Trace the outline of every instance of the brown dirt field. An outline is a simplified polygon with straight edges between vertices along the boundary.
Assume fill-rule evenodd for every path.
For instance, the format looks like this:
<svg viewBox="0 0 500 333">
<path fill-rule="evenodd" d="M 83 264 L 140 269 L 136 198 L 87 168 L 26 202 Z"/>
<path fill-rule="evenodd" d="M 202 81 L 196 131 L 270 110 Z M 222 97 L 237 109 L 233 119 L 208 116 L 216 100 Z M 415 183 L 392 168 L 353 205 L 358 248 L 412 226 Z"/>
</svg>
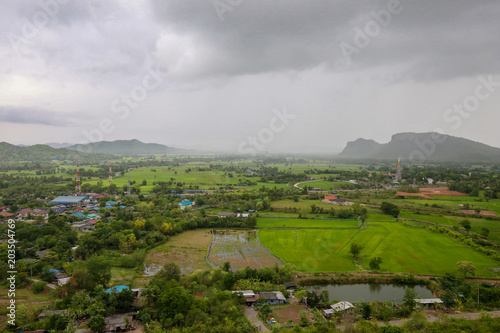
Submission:
<svg viewBox="0 0 500 333">
<path fill-rule="evenodd" d="M 467 196 L 469 195 L 465 194 L 455 191 L 451 191 L 447 189 L 449 188 L 424 188 L 420 189 L 421 193 L 432 196 Z"/>
<path fill-rule="evenodd" d="M 413 193 L 401 192 L 397 192 L 396 195 L 401 196 L 410 197 L 408 196 L 415 197 L 420 197 L 426 199 L 430 199 L 432 200 L 435 199 L 425 194 L 421 193 Z"/>
<path fill-rule="evenodd" d="M 194 230 L 186 231 L 178 235 L 174 236 L 166 243 L 150 251 L 146 258 L 146 264 L 151 264 L 152 263 L 162 265 L 166 264 L 168 262 L 174 262 L 178 264 L 181 270 L 182 274 L 190 274 L 199 269 L 207 269 L 211 267 L 206 261 L 206 255 L 208 247 L 212 240 L 212 235 L 208 232 L 210 230 L 200 229 L 198 230 Z"/>
<path fill-rule="evenodd" d="M 313 316 L 307 309 L 305 305 L 300 305 L 296 303 L 290 304 L 273 306 L 271 307 L 273 311 L 273 317 L 278 323 L 283 324 L 291 320 L 296 324 L 300 321 L 300 314 L 305 311 L 307 317 L 311 322 Z"/>
</svg>

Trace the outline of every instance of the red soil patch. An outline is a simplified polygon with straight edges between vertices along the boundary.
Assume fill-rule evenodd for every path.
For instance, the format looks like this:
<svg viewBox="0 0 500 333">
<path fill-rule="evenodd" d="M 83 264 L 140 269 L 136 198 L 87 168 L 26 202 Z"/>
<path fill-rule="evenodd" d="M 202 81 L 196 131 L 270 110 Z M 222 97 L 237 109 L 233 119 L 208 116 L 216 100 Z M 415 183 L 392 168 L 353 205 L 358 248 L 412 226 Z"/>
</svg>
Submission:
<svg viewBox="0 0 500 333">
<path fill-rule="evenodd" d="M 426 199 L 434 199 L 434 198 L 430 196 L 467 196 L 467 194 L 465 194 L 455 191 L 451 191 L 447 189 L 449 188 L 422 188 L 421 190 L 420 188 L 420 193 L 416 193 L 398 192 L 395 194 L 398 195 L 408 197 L 418 197 Z"/>
<path fill-rule="evenodd" d="M 413 193 L 401 192 L 397 192 L 396 194 L 397 196 L 412 197 L 418 197 L 426 199 L 435 199 L 425 194 L 421 193 Z"/>
<path fill-rule="evenodd" d="M 499 216 L 495 213 L 490 211 L 481 211 L 479 214 L 479 215 L 484 216 L 488 216 L 497 217 Z M 474 210 L 460 210 L 461 214 L 462 213 L 473 215 L 477 214 Z"/>
<path fill-rule="evenodd" d="M 467 196 L 469 195 L 465 194 L 455 191 L 451 191 L 447 189 L 449 188 L 423 188 L 419 190 L 421 191 L 420 192 L 427 195 L 438 196 Z"/>
</svg>

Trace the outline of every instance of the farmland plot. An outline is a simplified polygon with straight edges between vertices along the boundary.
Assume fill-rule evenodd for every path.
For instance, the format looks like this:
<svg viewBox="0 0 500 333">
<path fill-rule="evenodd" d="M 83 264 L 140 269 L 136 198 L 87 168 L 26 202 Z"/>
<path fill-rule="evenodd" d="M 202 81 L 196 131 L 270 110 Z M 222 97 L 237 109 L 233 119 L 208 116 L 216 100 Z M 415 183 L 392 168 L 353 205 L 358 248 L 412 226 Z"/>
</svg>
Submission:
<svg viewBox="0 0 500 333">
<path fill-rule="evenodd" d="M 230 262 L 232 270 L 235 270 L 249 266 L 253 268 L 259 268 L 272 266 L 276 264 L 283 265 L 282 261 L 273 255 L 258 241 L 257 230 L 236 231 L 232 230 L 220 230 L 215 232 L 209 252 L 209 262 L 216 267 L 222 267 L 225 262 Z"/>
<path fill-rule="evenodd" d="M 182 274 L 191 274 L 198 269 L 206 269 L 211 268 L 206 261 L 207 249 L 212 240 L 212 235 L 205 229 L 200 229 L 196 230 L 190 230 L 174 236 L 170 240 L 150 251 L 147 256 L 145 261 L 146 267 L 161 267 L 170 262 L 174 262 L 179 265 Z"/>
</svg>

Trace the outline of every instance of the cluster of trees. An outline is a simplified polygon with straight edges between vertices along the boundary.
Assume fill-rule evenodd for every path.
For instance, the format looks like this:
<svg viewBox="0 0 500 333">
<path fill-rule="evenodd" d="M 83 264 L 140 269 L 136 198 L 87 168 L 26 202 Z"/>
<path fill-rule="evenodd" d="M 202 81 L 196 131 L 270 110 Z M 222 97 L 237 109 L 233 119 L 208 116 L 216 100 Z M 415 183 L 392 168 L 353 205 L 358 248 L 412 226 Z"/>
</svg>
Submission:
<svg viewBox="0 0 500 333">
<path fill-rule="evenodd" d="M 382 202 L 380 208 L 383 213 L 386 214 L 390 215 L 396 218 L 399 216 L 400 210 L 398 206 L 394 204 L 387 202 Z"/>
<path fill-rule="evenodd" d="M 139 316 L 148 328 L 148 332 L 163 332 L 168 329 L 184 329 L 188 331 L 211 332 L 248 332 L 253 330 L 253 326 L 248 321 L 244 315 L 243 309 L 244 299 L 240 294 L 234 294 L 230 291 L 236 281 L 241 278 L 248 278 L 252 276 L 266 277 L 264 270 L 253 270 L 248 268 L 233 273 L 228 265 L 224 265 L 226 270 L 220 269 L 198 272 L 181 280 L 179 268 L 173 263 L 169 263 L 152 279 L 144 292 L 145 298 L 145 305 L 140 311 Z"/>
<path fill-rule="evenodd" d="M 477 284 L 465 280 L 466 273 L 473 274 L 475 271 L 475 266 L 469 262 L 457 262 L 457 274 L 449 273 L 437 280 L 442 291 L 440 295 L 445 307 L 450 308 L 461 308 L 467 310 L 474 311 L 479 309 L 484 310 L 492 310 L 497 309 L 500 305 L 500 289 L 489 283 L 481 283 Z"/>
</svg>

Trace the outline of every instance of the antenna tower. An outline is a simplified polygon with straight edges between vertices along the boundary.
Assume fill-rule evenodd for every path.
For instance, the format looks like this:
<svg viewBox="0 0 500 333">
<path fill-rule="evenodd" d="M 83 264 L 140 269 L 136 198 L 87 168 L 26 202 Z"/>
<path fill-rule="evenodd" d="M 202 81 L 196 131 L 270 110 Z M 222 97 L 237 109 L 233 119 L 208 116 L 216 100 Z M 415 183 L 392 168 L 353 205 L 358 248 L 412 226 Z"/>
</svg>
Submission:
<svg viewBox="0 0 500 333">
<path fill-rule="evenodd" d="M 395 182 L 400 182 L 402 180 L 401 169 L 400 160 L 398 157 L 398 160 L 397 169 L 395 177 Z"/>
<path fill-rule="evenodd" d="M 76 178 L 75 194 L 77 194 L 81 193 L 81 184 L 80 177 L 79 162 L 77 162 Z"/>
<path fill-rule="evenodd" d="M 129 194 L 129 196 L 131 192 L 130 191 L 130 167 L 128 170 L 128 177 L 127 190 L 127 194 Z"/>
<path fill-rule="evenodd" d="M 111 162 L 109 165 L 109 187 L 112 183 L 112 173 Z"/>
</svg>

